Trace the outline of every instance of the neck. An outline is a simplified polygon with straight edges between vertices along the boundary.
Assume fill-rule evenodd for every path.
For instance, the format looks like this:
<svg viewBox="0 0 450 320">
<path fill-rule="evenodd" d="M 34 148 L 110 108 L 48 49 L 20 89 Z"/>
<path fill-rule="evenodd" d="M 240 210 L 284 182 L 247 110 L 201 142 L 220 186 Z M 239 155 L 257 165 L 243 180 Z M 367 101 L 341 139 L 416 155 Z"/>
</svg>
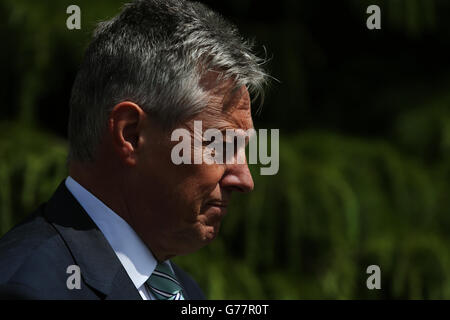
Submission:
<svg viewBox="0 0 450 320">
<path fill-rule="evenodd" d="M 144 242 L 157 260 L 160 262 L 164 261 L 174 256 L 169 254 L 164 253 L 164 250 L 159 250 L 150 246 L 151 239 L 149 239 L 141 232 L 142 230 L 133 218 L 133 215 L 126 200 L 129 189 L 124 183 L 120 173 L 123 169 L 113 168 L 111 162 L 105 161 L 105 165 L 94 162 L 90 163 L 83 163 L 74 161 L 69 164 L 69 175 L 87 190 L 101 201 L 129 224 Z"/>
<path fill-rule="evenodd" d="M 111 174 L 111 172 L 120 172 L 117 170 L 114 171 L 109 168 L 110 164 L 102 165 L 95 162 L 89 163 L 82 163 L 74 161 L 69 164 L 69 175 L 81 185 L 131 225 L 132 223 L 131 218 L 128 211 L 128 207 L 121 191 L 124 187 L 119 176 L 115 174 Z"/>
</svg>

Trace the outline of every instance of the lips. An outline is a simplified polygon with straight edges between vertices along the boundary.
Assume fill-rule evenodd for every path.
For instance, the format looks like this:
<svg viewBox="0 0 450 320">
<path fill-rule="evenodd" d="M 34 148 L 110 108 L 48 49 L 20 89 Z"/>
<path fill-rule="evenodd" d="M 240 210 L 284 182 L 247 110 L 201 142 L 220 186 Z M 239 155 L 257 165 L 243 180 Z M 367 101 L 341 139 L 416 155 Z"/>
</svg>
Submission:
<svg viewBox="0 0 450 320">
<path fill-rule="evenodd" d="M 224 208 L 227 208 L 228 204 L 228 203 L 220 201 L 212 201 L 207 203 L 207 206 L 212 206 Z"/>
<path fill-rule="evenodd" d="M 206 224 L 211 226 L 215 226 L 219 224 L 224 216 L 225 216 L 227 212 L 227 208 L 228 204 L 227 203 L 214 201 L 215 202 L 208 202 L 205 206 L 204 210 L 204 214 L 206 217 Z"/>
</svg>

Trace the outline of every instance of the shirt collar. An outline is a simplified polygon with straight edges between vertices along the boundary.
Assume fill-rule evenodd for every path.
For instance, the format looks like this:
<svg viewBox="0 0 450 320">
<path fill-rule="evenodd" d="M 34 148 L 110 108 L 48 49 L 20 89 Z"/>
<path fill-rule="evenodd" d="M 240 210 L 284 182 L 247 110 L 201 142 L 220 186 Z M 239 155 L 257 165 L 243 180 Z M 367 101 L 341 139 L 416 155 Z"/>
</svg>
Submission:
<svg viewBox="0 0 450 320">
<path fill-rule="evenodd" d="M 66 186 L 98 227 L 105 237 L 113 249 L 134 285 L 138 289 L 145 283 L 156 268 L 157 262 L 152 253 L 128 223 L 87 190 L 72 178 L 68 176 L 65 182 Z"/>
</svg>

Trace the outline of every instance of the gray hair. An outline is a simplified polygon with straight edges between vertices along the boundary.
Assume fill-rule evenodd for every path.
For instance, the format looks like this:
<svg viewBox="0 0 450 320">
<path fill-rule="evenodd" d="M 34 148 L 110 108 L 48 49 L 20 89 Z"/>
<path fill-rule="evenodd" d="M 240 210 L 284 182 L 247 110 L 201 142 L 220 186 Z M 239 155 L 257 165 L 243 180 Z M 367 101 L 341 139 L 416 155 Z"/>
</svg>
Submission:
<svg viewBox="0 0 450 320">
<path fill-rule="evenodd" d="M 69 135 L 69 160 L 93 161 L 96 146 L 100 143 L 102 134 L 106 128 L 109 114 L 114 106 L 122 101 L 131 101 L 141 106 L 144 111 L 155 116 L 164 128 L 169 128 L 181 121 L 202 111 L 208 103 L 208 94 L 200 84 L 200 80 L 210 71 L 220 72 L 220 79 L 233 79 L 236 87 L 246 86 L 254 97 L 263 96 L 263 87 L 267 79 L 267 75 L 260 65 L 265 61 L 252 53 L 252 45 L 238 34 L 237 29 L 219 15 L 200 3 L 178 0 L 138 0 L 124 6 L 119 15 L 108 21 L 100 23 L 94 33 L 93 39 L 88 48 L 74 83 L 70 100 Z"/>
</svg>

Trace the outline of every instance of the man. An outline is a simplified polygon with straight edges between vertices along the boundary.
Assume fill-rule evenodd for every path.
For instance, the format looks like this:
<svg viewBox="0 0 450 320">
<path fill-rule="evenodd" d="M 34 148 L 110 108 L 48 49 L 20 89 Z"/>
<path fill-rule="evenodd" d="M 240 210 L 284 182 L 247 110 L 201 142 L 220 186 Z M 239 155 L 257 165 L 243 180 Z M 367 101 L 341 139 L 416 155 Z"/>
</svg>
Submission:
<svg viewBox="0 0 450 320">
<path fill-rule="evenodd" d="M 205 164 L 174 164 L 171 157 L 173 146 L 179 142 L 170 139 L 174 128 L 185 128 L 194 136 L 194 121 L 201 121 L 203 128 L 246 130 L 252 127 L 249 90 L 259 94 L 267 76 L 260 67 L 261 62 L 238 35 L 234 27 L 202 4 L 178 0 L 139 0 L 127 5 L 117 17 L 98 26 L 74 84 L 70 103 L 69 136 L 69 177 L 62 182 L 49 202 L 39 208 L 29 219 L 6 234 L 0 241 L 0 294 L 2 298 L 51 299 L 203 299 L 204 295 L 193 279 L 168 259 L 198 250 L 216 237 L 233 191 L 246 192 L 253 190 L 253 182 L 247 164 L 232 162 Z"/>
</svg>

